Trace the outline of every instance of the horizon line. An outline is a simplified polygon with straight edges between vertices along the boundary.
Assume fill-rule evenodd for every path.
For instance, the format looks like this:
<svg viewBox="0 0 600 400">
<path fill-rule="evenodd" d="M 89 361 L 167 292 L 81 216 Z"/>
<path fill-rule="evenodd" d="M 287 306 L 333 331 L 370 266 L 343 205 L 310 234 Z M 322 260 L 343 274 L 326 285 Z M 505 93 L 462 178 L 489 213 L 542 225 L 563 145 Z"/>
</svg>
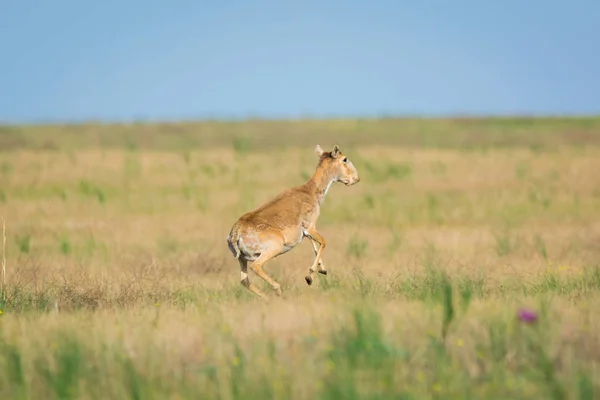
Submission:
<svg viewBox="0 0 600 400">
<path fill-rule="evenodd" d="M 343 120 L 369 120 L 373 121 L 382 120 L 446 120 L 527 119 L 591 119 L 600 118 L 600 111 L 593 113 L 517 113 L 410 113 L 398 113 L 348 114 L 312 114 L 308 113 L 300 115 L 249 115 L 241 116 L 229 115 L 164 117 L 100 118 L 89 117 L 83 118 L 46 118 L 23 120 L 0 120 L 0 126 L 41 126 L 64 125 L 119 125 L 142 124 L 205 123 L 209 122 L 216 123 L 271 122 L 287 122 Z"/>
</svg>

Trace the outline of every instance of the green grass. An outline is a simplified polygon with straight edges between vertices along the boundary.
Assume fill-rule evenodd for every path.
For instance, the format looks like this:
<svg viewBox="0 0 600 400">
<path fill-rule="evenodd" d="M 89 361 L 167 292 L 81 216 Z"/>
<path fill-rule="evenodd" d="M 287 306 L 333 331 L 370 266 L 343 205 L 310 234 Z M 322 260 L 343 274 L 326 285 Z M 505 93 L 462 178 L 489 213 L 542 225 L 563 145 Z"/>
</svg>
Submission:
<svg viewBox="0 0 600 400">
<path fill-rule="evenodd" d="M 600 303 L 600 118 L 405 119 L 294 121 L 247 121 L 112 125 L 0 126 L 0 214 L 6 221 L 6 275 L 0 295 L 0 399 L 236 399 L 240 398 L 281 399 L 594 399 L 600 392 L 600 321 L 597 316 Z M 264 270 L 282 285 L 283 297 L 263 302 L 239 284 L 239 268 L 224 241 L 236 217 L 284 190 L 309 178 L 316 166 L 315 144 L 327 149 L 337 143 L 357 167 L 362 181 L 353 187 L 334 185 L 323 203 L 317 227 L 327 241 L 324 260 L 328 275 L 317 274 L 312 287 L 303 282 L 315 255 L 309 242 L 266 264 Z M 534 324 L 518 319 L 520 309 L 532 310 L 538 317 Z M 250 280 L 271 295 L 270 287 L 251 272 Z"/>
<path fill-rule="evenodd" d="M 189 299 L 191 309 L 172 298 L 163 317 L 163 302 L 138 309 L 155 323 L 146 329 L 144 342 L 156 342 L 152 352 L 139 353 L 128 347 L 128 339 L 116 339 L 115 333 L 96 327 L 100 319 L 118 320 L 111 329 L 118 331 L 126 316 L 114 318 L 107 314 L 83 314 L 79 311 L 43 318 L 45 334 L 25 349 L 19 344 L 20 338 L 0 329 L 0 388 L 3 398 L 29 398 L 35 394 L 45 393 L 45 398 L 163 398 L 175 395 L 179 398 L 347 398 L 590 398 L 597 383 L 597 353 L 585 350 L 589 342 L 574 342 L 569 349 L 556 347 L 556 341 L 561 340 L 560 315 L 552 306 L 552 296 L 540 296 L 534 306 L 540 318 L 533 325 L 518 321 L 515 312 L 507 312 L 496 304 L 500 300 L 497 294 L 477 290 L 478 284 L 464 278 L 450 279 L 440 274 L 415 281 L 410 287 L 393 288 L 404 295 L 387 303 L 388 309 L 395 302 L 407 302 L 414 309 L 418 327 L 408 328 L 405 316 L 387 317 L 376 299 L 390 297 L 378 289 L 359 302 L 351 293 L 360 291 L 363 283 L 335 289 L 346 300 L 337 303 L 338 323 L 320 332 L 279 335 L 265 328 L 249 336 L 238 323 L 217 327 L 219 321 L 208 317 L 215 311 L 211 304 L 222 302 L 224 309 L 248 300 L 236 299 L 234 287 L 227 289 L 228 294 L 208 301 L 208 293 L 195 293 Z M 169 354 L 172 347 L 182 345 L 161 341 L 170 315 L 186 309 L 183 323 L 192 324 L 203 316 L 211 326 L 198 327 L 195 352 L 180 360 Z M 588 276 L 551 284 L 544 282 L 522 286 L 522 291 L 548 294 L 597 295 L 600 284 L 600 269 L 596 268 Z M 72 327 L 76 320 L 94 328 L 77 333 Z M 117 336 L 131 339 L 131 335 L 121 330 Z M 15 305 L 6 304 L 8 318 Z M 21 293 L 18 302 L 29 302 Z M 429 306 L 421 302 L 428 299 L 434 300 Z M 136 314 L 126 314 L 136 322 Z M 94 341 L 86 335 L 94 331 Z M 102 387 L 102 392 L 88 389 Z M 472 296 L 466 301 L 466 290 Z"/>
</svg>

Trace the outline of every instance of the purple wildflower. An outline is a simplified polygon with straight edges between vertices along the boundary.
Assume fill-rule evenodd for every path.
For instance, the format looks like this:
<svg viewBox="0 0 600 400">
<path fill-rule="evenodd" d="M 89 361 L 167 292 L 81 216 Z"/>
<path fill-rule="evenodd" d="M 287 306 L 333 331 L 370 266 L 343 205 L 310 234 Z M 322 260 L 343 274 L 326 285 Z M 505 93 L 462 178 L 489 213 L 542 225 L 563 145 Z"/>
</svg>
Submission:
<svg viewBox="0 0 600 400">
<path fill-rule="evenodd" d="M 528 323 L 532 323 L 536 322 L 537 318 L 537 314 L 536 312 L 531 310 L 521 309 L 518 313 L 518 318 L 523 322 Z"/>
</svg>

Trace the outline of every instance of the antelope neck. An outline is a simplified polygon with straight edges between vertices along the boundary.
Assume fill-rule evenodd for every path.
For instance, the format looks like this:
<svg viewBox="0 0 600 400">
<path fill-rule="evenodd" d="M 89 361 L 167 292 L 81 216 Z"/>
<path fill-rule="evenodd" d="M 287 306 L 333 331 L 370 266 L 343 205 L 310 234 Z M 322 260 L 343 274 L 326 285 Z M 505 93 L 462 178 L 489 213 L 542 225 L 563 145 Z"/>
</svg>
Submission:
<svg viewBox="0 0 600 400">
<path fill-rule="evenodd" d="M 331 174 L 326 171 L 322 169 L 317 169 L 314 174 L 307 183 L 312 190 L 316 197 L 319 204 L 321 204 L 328 192 L 332 183 L 336 180 Z"/>
</svg>

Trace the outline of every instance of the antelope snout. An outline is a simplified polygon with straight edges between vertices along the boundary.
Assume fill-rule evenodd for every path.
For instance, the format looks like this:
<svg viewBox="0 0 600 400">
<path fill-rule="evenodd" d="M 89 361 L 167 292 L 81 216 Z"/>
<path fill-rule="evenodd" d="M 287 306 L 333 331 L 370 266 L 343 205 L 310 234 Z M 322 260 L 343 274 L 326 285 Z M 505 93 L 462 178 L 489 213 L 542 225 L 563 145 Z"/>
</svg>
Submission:
<svg viewBox="0 0 600 400">
<path fill-rule="evenodd" d="M 349 183 L 347 185 L 349 186 L 357 184 L 360 180 L 360 178 L 358 177 L 356 177 L 349 181 Z"/>
</svg>

